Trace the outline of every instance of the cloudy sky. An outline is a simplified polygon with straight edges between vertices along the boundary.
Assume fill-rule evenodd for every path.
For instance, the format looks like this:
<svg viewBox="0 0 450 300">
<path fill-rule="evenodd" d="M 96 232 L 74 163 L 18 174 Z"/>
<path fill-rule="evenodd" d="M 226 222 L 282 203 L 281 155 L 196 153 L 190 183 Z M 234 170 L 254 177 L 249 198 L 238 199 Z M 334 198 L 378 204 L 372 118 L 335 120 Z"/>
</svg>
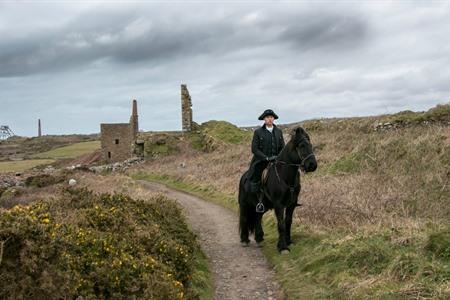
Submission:
<svg viewBox="0 0 450 300">
<path fill-rule="evenodd" d="M 42 118 L 44 134 L 98 133 L 100 122 L 127 122 L 130 114 L 132 99 L 138 99 L 141 130 L 179 130 L 181 126 L 180 83 L 187 83 L 193 101 L 194 119 L 199 123 L 213 119 L 226 120 L 239 125 L 255 125 L 259 114 L 266 108 L 273 108 L 280 116 L 279 122 L 288 123 L 313 118 L 370 115 L 396 112 L 407 109 L 425 110 L 437 104 L 450 102 L 450 2 L 402 1 L 341 2 L 337 5 L 330 2 L 287 2 L 275 1 L 238 3 L 234 2 L 168 2 L 138 2 L 123 4 L 116 2 L 67 1 L 51 2 L 0 1 L 0 125 L 8 124 L 18 135 L 36 135 L 37 119 Z"/>
</svg>

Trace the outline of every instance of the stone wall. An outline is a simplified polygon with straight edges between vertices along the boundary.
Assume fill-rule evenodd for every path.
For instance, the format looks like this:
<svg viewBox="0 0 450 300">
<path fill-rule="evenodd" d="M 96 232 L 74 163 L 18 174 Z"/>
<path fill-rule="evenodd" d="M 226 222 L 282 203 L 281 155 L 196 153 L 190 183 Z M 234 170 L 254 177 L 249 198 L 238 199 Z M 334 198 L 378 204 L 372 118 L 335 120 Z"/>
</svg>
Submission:
<svg viewBox="0 0 450 300">
<path fill-rule="evenodd" d="M 190 95 L 186 85 L 182 83 L 181 88 L 181 92 L 182 114 L 182 130 L 185 131 L 191 131 L 192 129 L 193 116 L 192 115 L 192 103 Z"/>
<path fill-rule="evenodd" d="M 107 163 L 125 161 L 133 156 L 136 141 L 139 130 L 137 108 L 137 100 L 132 100 L 132 112 L 129 123 L 117 123 L 107 124 L 105 123 L 101 124 L 101 146 L 103 158 Z"/>
<path fill-rule="evenodd" d="M 134 138 L 132 132 L 133 129 L 130 123 L 116 123 L 114 124 L 101 124 L 101 146 L 103 157 L 106 162 L 117 162 L 124 161 L 128 159 L 132 156 L 132 151 L 134 142 Z"/>
</svg>

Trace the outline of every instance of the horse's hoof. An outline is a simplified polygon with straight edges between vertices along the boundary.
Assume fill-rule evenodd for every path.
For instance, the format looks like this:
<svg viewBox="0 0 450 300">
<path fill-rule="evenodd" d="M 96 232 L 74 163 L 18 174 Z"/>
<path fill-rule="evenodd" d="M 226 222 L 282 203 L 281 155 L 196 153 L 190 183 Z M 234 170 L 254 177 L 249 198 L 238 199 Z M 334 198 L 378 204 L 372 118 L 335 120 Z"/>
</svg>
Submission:
<svg viewBox="0 0 450 300">
<path fill-rule="evenodd" d="M 249 244 L 251 243 L 247 242 L 241 242 L 241 246 L 244 247 L 249 247 Z"/>
<path fill-rule="evenodd" d="M 290 253 L 290 250 L 288 249 L 284 249 L 280 251 L 280 254 L 285 255 Z"/>
</svg>

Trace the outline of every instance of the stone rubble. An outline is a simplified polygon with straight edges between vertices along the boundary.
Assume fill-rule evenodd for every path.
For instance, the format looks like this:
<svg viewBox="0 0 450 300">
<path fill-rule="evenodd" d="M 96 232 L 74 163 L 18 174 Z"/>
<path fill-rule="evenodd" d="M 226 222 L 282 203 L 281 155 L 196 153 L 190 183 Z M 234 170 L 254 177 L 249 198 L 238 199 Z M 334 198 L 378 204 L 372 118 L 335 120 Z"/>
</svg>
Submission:
<svg viewBox="0 0 450 300">
<path fill-rule="evenodd" d="M 126 171 L 128 168 L 134 165 L 142 163 L 144 159 L 139 157 L 135 157 L 126 160 L 123 162 L 118 162 L 110 164 L 88 167 L 89 171 L 91 171 L 95 173 L 108 172 Z"/>
<path fill-rule="evenodd" d="M 373 127 L 374 131 L 381 132 L 392 130 L 396 130 L 402 128 L 410 127 L 410 126 L 419 124 L 422 125 L 430 125 L 438 123 L 443 125 L 448 126 L 450 125 L 450 122 L 429 120 L 425 120 L 418 123 L 413 122 L 406 120 L 405 121 L 397 120 L 398 121 L 388 122 L 376 122 Z"/>
</svg>

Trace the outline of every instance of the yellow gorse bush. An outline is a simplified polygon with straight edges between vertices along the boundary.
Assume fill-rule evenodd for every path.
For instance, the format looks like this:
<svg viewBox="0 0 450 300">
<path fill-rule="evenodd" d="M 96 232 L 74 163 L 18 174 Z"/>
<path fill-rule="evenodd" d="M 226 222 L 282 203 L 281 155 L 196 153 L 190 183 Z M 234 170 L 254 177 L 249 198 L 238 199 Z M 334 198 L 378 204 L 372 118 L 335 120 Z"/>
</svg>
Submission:
<svg viewBox="0 0 450 300">
<path fill-rule="evenodd" d="M 198 299 L 193 289 L 191 280 L 194 269 L 194 253 L 198 248 L 194 234 L 190 232 L 176 203 L 162 196 L 145 201 L 135 200 L 123 195 L 94 194 L 84 189 L 65 189 L 58 199 L 41 201 L 28 206 L 16 206 L 9 210 L 0 210 L 0 239 L 4 246 L 3 256 L 0 264 L 0 299 L 30 298 L 76 298 L 80 296 L 86 299 L 119 299 L 132 297 L 150 299 Z"/>
</svg>

